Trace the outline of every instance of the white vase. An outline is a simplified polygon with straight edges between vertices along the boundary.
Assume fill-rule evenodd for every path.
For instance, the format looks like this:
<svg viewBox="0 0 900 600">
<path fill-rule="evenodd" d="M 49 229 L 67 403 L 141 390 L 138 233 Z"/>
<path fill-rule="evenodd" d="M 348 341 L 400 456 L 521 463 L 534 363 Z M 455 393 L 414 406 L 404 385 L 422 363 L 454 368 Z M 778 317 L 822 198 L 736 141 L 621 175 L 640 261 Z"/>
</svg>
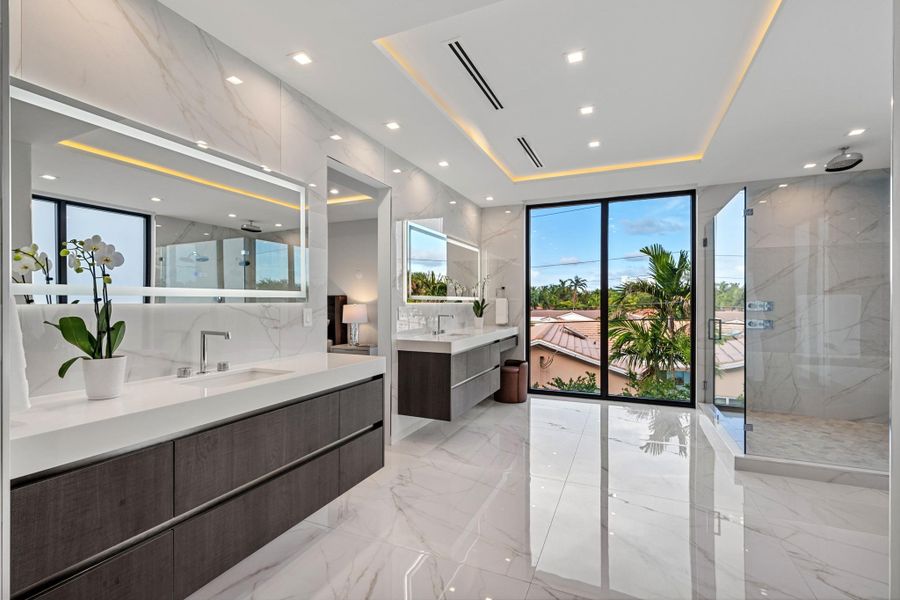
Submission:
<svg viewBox="0 0 900 600">
<path fill-rule="evenodd" d="M 474 321 L 476 330 L 477 329 L 483 329 L 484 325 L 484 317 L 475 317 Z"/>
<path fill-rule="evenodd" d="M 85 390 L 88 400 L 102 400 L 115 398 L 121 395 L 125 379 L 126 369 L 126 356 L 115 356 L 108 359 L 85 359 L 81 361 L 82 365 L 85 385 Z"/>
</svg>

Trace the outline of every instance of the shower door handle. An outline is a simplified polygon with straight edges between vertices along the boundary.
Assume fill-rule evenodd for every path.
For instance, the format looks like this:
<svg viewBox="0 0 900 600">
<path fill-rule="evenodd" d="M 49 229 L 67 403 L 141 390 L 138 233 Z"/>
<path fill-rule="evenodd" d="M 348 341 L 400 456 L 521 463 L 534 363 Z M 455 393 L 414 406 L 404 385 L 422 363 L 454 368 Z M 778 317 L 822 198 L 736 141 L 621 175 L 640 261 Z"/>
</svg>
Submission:
<svg viewBox="0 0 900 600">
<path fill-rule="evenodd" d="M 722 326 L 723 322 L 722 319 L 716 318 L 710 318 L 707 322 L 707 335 L 708 339 L 714 341 L 718 341 L 722 339 Z"/>
</svg>

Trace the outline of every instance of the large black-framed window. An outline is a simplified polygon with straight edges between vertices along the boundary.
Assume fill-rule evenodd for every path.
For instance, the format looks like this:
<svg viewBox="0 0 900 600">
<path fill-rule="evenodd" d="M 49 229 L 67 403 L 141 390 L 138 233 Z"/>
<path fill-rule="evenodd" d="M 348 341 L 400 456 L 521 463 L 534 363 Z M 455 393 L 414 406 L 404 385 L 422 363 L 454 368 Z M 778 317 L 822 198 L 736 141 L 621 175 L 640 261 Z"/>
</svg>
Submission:
<svg viewBox="0 0 900 600">
<path fill-rule="evenodd" d="M 122 209 L 36 194 L 32 196 L 32 239 L 45 251 L 54 257 L 53 281 L 60 284 L 79 283 L 78 277 L 58 254 L 63 242 L 73 238 L 82 239 L 98 233 L 107 243 L 113 243 L 126 257 L 126 263 L 111 273 L 116 284 L 124 286 L 146 287 L 151 285 L 152 272 L 151 233 L 152 224 L 150 215 Z M 119 296 L 113 298 L 120 303 L 133 303 L 148 302 L 148 298 L 140 296 L 128 297 Z M 59 295 L 56 302 L 63 303 L 74 301 L 76 297 Z M 91 301 L 88 296 L 79 301 Z"/>
<path fill-rule="evenodd" d="M 695 286 L 695 191 L 688 190 L 527 206 L 526 219 L 526 288 L 529 325 L 527 329 L 530 390 L 535 393 L 694 407 L 696 391 Z"/>
</svg>

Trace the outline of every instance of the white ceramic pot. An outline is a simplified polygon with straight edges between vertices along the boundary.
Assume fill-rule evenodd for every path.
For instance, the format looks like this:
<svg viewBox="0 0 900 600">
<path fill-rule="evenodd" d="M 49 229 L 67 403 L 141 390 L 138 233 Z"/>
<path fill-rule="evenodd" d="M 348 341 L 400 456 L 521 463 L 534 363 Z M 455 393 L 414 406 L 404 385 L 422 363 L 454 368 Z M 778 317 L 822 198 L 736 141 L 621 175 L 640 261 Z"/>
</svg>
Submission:
<svg viewBox="0 0 900 600">
<path fill-rule="evenodd" d="M 126 375 L 126 356 L 115 356 L 108 359 L 85 359 L 81 361 L 84 378 L 86 395 L 89 400 L 102 400 L 115 398 L 121 395 Z"/>
<path fill-rule="evenodd" d="M 477 329 L 483 329 L 484 325 L 484 317 L 475 317 L 474 321 L 476 330 Z"/>
</svg>

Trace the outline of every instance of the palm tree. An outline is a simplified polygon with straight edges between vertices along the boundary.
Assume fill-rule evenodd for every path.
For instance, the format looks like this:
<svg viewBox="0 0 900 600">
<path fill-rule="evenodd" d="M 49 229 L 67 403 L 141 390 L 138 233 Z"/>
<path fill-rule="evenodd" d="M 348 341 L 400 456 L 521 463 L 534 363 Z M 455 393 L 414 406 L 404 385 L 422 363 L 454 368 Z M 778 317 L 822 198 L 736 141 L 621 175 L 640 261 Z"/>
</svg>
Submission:
<svg viewBox="0 0 900 600">
<path fill-rule="evenodd" d="M 576 274 L 571 280 L 570 278 L 569 283 L 572 295 L 572 308 L 573 310 L 577 308 L 577 303 L 578 293 L 587 293 L 587 281 Z"/>
<path fill-rule="evenodd" d="M 623 309 L 627 297 L 642 296 L 649 298 L 646 305 L 653 308 L 658 318 L 666 321 L 670 336 L 674 334 L 677 328 L 677 322 L 689 319 L 691 312 L 691 267 L 688 252 L 683 250 L 679 252 L 677 257 L 659 244 L 643 247 L 640 252 L 649 258 L 649 277 L 637 279 L 625 282 L 616 289 L 619 293 L 618 308 Z M 623 316 L 621 309 L 617 317 Z"/>
</svg>

